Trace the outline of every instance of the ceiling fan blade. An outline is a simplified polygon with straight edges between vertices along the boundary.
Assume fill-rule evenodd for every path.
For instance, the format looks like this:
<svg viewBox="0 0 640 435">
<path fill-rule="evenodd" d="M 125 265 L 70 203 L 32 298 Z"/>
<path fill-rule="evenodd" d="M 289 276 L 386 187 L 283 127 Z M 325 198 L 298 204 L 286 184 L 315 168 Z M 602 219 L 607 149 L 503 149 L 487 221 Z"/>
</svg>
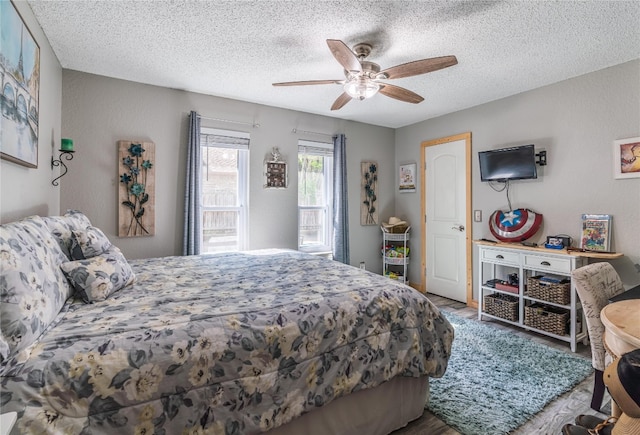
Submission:
<svg viewBox="0 0 640 435">
<path fill-rule="evenodd" d="M 392 98 L 405 102 L 416 104 L 421 102 L 425 99 L 417 94 L 407 89 L 400 87 L 384 83 L 380 83 L 380 88 L 379 93 Z"/>
<path fill-rule="evenodd" d="M 319 80 L 301 81 L 287 82 L 273 83 L 272 86 L 289 86 L 310 85 L 333 84 L 344 84 L 344 80 L 335 79 L 337 80 Z"/>
<path fill-rule="evenodd" d="M 331 107 L 331 110 L 338 110 L 348 103 L 352 98 L 350 95 L 345 92 L 344 92 L 337 98 Z"/>
<path fill-rule="evenodd" d="M 327 43 L 333 55 L 336 59 L 343 67 L 347 71 L 362 72 L 362 67 L 357 57 L 348 46 L 341 41 L 342 40 L 327 39 Z"/>
<path fill-rule="evenodd" d="M 394 79 L 413 76 L 427 73 L 452 66 L 458 64 L 456 56 L 444 56 L 442 57 L 430 58 L 406 63 L 383 70 L 380 74 L 384 74 L 387 79 Z"/>
</svg>

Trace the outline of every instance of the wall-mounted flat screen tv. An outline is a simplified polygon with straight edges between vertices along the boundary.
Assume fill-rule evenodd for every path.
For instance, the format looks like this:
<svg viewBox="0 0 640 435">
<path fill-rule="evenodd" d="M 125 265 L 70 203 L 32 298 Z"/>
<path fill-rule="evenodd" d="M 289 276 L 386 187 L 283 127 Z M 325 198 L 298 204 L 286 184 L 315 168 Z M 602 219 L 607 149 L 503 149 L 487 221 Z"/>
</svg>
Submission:
<svg viewBox="0 0 640 435">
<path fill-rule="evenodd" d="M 515 147 L 484 151 L 478 152 L 480 168 L 481 181 L 503 181 L 512 180 L 537 179 L 536 158 L 533 144 Z"/>
</svg>

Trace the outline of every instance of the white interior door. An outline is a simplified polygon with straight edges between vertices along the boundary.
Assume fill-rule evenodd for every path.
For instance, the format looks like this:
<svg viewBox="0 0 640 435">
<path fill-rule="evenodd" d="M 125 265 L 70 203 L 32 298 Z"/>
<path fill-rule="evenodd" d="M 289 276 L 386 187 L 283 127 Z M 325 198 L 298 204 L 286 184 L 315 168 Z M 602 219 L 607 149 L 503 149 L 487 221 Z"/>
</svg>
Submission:
<svg viewBox="0 0 640 435">
<path fill-rule="evenodd" d="M 426 274 L 426 291 L 431 293 L 466 303 L 468 294 L 468 271 L 469 265 L 467 237 L 470 213 L 468 209 L 467 174 L 467 141 L 470 148 L 470 135 L 459 139 L 424 147 L 425 189 L 423 189 L 426 218 L 425 242 L 426 246 Z"/>
</svg>

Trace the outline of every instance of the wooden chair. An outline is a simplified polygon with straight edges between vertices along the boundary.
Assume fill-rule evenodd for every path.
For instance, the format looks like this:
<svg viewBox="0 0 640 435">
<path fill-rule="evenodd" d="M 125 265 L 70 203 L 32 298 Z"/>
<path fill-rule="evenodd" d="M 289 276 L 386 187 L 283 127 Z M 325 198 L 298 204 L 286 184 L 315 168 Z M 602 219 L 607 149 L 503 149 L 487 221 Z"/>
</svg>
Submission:
<svg viewBox="0 0 640 435">
<path fill-rule="evenodd" d="M 591 408 L 597 411 L 601 408 L 605 387 L 603 380 L 603 374 L 606 364 L 605 360 L 606 352 L 603 342 L 604 327 L 600 318 L 600 310 L 607 305 L 610 298 L 623 292 L 624 288 L 621 279 L 611 264 L 604 262 L 600 262 L 587 265 L 572 272 L 572 278 L 583 308 L 592 354 L 592 364 L 595 370 L 594 379 L 594 389 L 591 404 Z"/>
</svg>

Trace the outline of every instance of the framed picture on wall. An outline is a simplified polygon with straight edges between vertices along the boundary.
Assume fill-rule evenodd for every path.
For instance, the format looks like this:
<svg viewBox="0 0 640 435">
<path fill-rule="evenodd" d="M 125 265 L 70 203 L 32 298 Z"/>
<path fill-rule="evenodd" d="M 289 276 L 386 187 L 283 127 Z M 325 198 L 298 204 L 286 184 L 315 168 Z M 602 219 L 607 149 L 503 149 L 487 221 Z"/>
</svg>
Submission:
<svg viewBox="0 0 640 435">
<path fill-rule="evenodd" d="M 33 36 L 25 24 L 13 3 L 9 1 L 1 1 L 0 6 L 0 13 L 2 17 L 0 53 L 0 71 L 2 75 L 2 105 L 0 149 L 0 158 L 31 168 L 38 168 L 38 142 L 40 63 L 40 49 Z"/>
<path fill-rule="evenodd" d="M 614 178 L 618 179 L 633 178 L 640 178 L 640 137 L 633 137 L 635 138 L 624 139 L 614 141 Z"/>
<path fill-rule="evenodd" d="M 416 179 L 417 163 L 401 164 L 399 170 L 399 192 L 416 192 Z"/>
</svg>

